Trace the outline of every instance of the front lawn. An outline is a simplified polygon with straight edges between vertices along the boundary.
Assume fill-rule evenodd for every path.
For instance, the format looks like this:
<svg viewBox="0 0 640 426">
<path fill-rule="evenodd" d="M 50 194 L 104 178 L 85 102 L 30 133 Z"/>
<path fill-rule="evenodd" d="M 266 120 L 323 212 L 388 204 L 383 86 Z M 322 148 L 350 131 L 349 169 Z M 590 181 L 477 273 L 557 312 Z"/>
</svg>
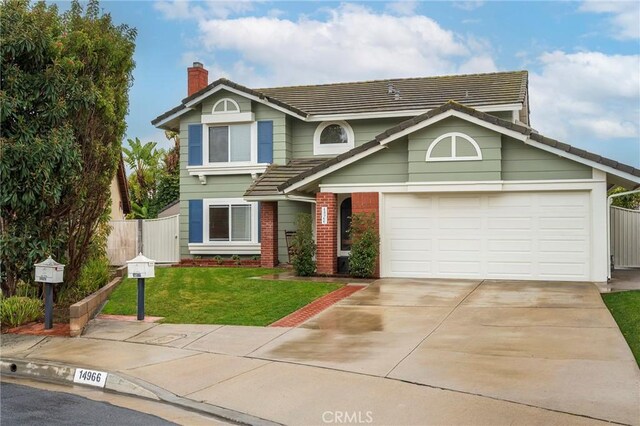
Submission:
<svg viewBox="0 0 640 426">
<path fill-rule="evenodd" d="M 145 293 L 145 315 L 165 317 L 165 323 L 224 324 L 265 326 L 304 306 L 314 300 L 340 287 L 340 284 L 305 281 L 282 281 L 251 279 L 253 277 L 275 273 L 279 270 L 251 268 L 156 268 L 156 278 L 146 280 Z M 137 279 L 126 279 L 113 293 L 102 312 L 106 314 L 135 315 L 137 303 Z"/>
<path fill-rule="evenodd" d="M 640 291 L 626 291 L 624 292 L 609 293 L 602 295 L 605 303 L 611 312 L 631 349 L 639 365 L 640 365 Z"/>
</svg>

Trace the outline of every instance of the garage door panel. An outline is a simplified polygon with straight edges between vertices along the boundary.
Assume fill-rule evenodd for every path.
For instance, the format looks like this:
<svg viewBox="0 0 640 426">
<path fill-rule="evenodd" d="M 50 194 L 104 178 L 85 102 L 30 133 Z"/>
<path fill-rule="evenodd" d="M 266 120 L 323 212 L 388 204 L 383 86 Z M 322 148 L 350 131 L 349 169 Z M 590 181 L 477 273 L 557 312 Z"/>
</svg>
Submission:
<svg viewBox="0 0 640 426">
<path fill-rule="evenodd" d="M 384 196 L 382 257 L 383 273 L 387 276 L 418 277 L 457 277 L 537 279 L 588 280 L 590 273 L 590 193 L 585 191 L 556 193 L 537 192 L 476 194 L 393 194 Z"/>
<path fill-rule="evenodd" d="M 437 262 L 438 268 L 438 272 L 446 274 L 460 274 L 460 276 L 464 275 L 477 276 L 480 272 L 481 262 L 465 261 L 459 261 L 453 262 L 445 261 Z"/>
<path fill-rule="evenodd" d="M 528 239 L 515 240 L 503 239 L 489 239 L 487 248 L 490 253 L 502 253 L 506 252 L 515 253 L 523 253 L 530 254 L 532 249 L 532 241 Z"/>
</svg>

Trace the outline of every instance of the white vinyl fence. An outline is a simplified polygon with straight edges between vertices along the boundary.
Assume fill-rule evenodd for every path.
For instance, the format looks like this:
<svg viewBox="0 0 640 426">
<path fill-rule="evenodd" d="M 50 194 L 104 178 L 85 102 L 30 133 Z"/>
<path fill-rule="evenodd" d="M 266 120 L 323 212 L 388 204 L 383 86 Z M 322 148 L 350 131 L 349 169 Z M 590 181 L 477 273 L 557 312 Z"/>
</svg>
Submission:
<svg viewBox="0 0 640 426">
<path fill-rule="evenodd" d="M 179 262 L 179 215 L 158 219 L 111 221 L 112 231 L 109 236 L 107 245 L 109 260 L 112 265 L 123 265 L 137 255 L 140 251 L 147 257 L 161 263 L 174 263 Z"/>
<path fill-rule="evenodd" d="M 610 209 L 611 243 L 611 251 L 614 267 L 640 267 L 640 210 L 631 210 L 613 206 Z"/>
<path fill-rule="evenodd" d="M 179 215 L 175 215 L 164 218 L 144 220 L 142 221 L 143 227 L 142 231 L 143 245 L 143 254 L 147 257 L 161 263 L 173 263 L 179 261 Z"/>
</svg>

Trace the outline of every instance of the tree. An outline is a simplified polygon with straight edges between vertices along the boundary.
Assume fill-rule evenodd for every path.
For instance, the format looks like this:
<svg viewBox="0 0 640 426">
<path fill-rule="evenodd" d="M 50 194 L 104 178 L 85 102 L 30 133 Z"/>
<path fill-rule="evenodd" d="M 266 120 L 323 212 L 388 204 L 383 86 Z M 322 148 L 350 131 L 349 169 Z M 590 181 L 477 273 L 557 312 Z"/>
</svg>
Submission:
<svg viewBox="0 0 640 426">
<path fill-rule="evenodd" d="M 83 8 L 78 1 L 73 1 L 69 11 L 60 16 L 56 6 L 40 2 L 31 6 L 27 0 L 7 0 L 0 4 L 0 69 L 0 181 L 0 255 L 3 267 L 2 290 L 11 295 L 18 280 L 32 281 L 33 264 L 50 254 L 67 265 L 65 269 L 65 286 L 73 286 L 93 247 L 94 236 L 105 224 L 110 195 L 110 183 L 117 169 L 128 106 L 128 90 L 132 82 L 135 30 L 125 25 L 114 26 L 109 15 L 100 13 L 98 1 L 92 0 Z"/>
<path fill-rule="evenodd" d="M 612 205 L 624 208 L 629 209 L 635 210 L 640 209 L 640 193 L 635 193 L 613 198 L 612 201 Z M 627 192 L 627 190 L 621 187 L 616 187 L 609 191 L 608 195 L 618 194 L 620 193 Z"/>
<path fill-rule="evenodd" d="M 133 201 L 139 206 L 145 206 L 149 207 L 151 201 L 155 198 L 158 180 L 161 172 L 161 161 L 165 153 L 163 149 L 156 149 L 157 142 L 149 142 L 143 143 L 137 138 L 128 140 L 130 148 L 123 147 L 124 159 L 132 170 L 129 180 Z"/>
</svg>

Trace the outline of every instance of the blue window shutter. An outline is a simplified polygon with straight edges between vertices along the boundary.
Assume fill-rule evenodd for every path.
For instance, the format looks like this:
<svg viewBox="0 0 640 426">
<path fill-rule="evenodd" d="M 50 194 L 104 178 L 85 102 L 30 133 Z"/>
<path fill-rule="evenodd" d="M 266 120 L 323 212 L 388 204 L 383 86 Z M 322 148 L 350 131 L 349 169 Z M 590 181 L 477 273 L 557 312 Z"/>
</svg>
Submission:
<svg viewBox="0 0 640 426">
<path fill-rule="evenodd" d="M 273 121 L 258 121 L 258 163 L 273 163 Z"/>
<path fill-rule="evenodd" d="M 203 243 L 203 199 L 198 199 L 196 200 L 189 200 L 189 243 Z"/>
<path fill-rule="evenodd" d="M 203 163 L 202 131 L 203 131 L 202 125 L 198 124 L 189 124 L 188 127 L 188 165 L 193 166 L 202 165 Z"/>
</svg>

